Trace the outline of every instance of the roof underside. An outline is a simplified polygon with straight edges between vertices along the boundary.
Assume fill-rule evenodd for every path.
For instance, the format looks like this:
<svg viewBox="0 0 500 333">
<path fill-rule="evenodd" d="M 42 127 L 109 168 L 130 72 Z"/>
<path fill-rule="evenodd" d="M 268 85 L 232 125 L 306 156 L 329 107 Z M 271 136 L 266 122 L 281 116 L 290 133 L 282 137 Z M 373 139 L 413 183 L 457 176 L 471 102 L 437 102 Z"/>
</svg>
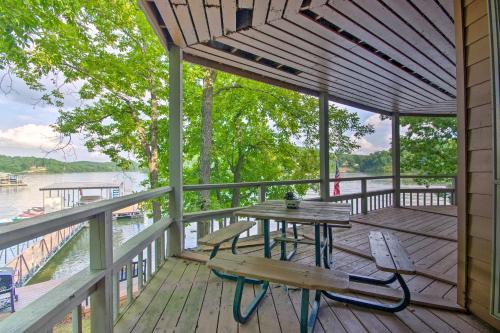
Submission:
<svg viewBox="0 0 500 333">
<path fill-rule="evenodd" d="M 216 0 L 141 0 L 142 6 L 164 45 L 176 44 L 184 50 L 184 60 L 317 96 L 320 91 L 328 91 L 331 100 L 367 110 L 387 114 L 397 112 L 403 114 L 452 115 L 456 113 L 456 78 L 453 11 L 453 0 Z"/>
</svg>

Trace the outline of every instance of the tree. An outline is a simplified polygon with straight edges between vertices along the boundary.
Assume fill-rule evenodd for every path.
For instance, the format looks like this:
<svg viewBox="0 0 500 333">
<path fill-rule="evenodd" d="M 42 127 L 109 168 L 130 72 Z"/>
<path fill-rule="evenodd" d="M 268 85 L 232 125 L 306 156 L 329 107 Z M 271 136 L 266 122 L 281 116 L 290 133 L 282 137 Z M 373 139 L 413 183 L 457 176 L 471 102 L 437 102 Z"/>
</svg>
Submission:
<svg viewBox="0 0 500 333">
<path fill-rule="evenodd" d="M 442 175 L 455 174 L 457 170 L 457 137 L 456 118 L 448 117 L 402 117 L 400 121 L 402 127 L 406 127 L 406 131 L 401 138 L 401 168 L 403 173 L 413 173 L 425 175 Z"/>
<path fill-rule="evenodd" d="M 190 175 L 208 165 L 200 153 L 200 146 L 207 142 L 211 142 L 210 166 L 211 182 L 226 183 L 288 179 L 314 178 L 319 174 L 319 155 L 317 149 L 319 144 L 318 121 L 318 99 L 287 90 L 224 73 L 218 73 L 213 88 L 212 133 L 203 129 L 201 138 L 198 124 L 207 122 L 200 118 L 200 112 L 194 109 L 186 111 L 187 120 L 190 125 L 186 130 L 186 160 L 193 162 L 199 160 L 199 164 L 188 162 L 185 168 L 186 181 L 195 178 Z M 349 152 L 357 147 L 356 141 L 351 138 L 351 134 L 358 138 L 373 131 L 372 127 L 360 124 L 359 116 L 330 104 L 330 133 L 332 152 Z M 256 189 L 234 189 L 230 191 L 214 191 L 209 200 L 211 208 L 234 207 L 254 201 L 258 196 Z M 271 188 L 267 191 L 272 198 L 280 197 L 288 189 L 284 188 Z M 194 209 L 197 205 L 196 197 L 186 196 L 185 202 L 188 209 Z M 296 190 L 304 193 L 309 186 L 298 186 Z M 207 114 L 201 112 L 201 118 Z"/>
<path fill-rule="evenodd" d="M 132 158 L 138 160 L 140 166 L 148 169 L 150 187 L 162 186 L 168 178 L 168 61 L 165 51 L 134 0 L 82 0 L 68 1 L 6 0 L 0 3 L 0 68 L 21 78 L 33 89 L 43 92 L 43 101 L 60 107 L 60 116 L 54 128 L 67 136 L 83 132 L 88 150 L 99 150 L 125 168 Z M 184 64 L 184 131 L 185 183 L 213 182 L 217 183 L 314 177 L 318 176 L 318 99 L 313 97 L 193 65 Z M 330 134 L 332 153 L 350 152 L 358 146 L 351 136 L 358 138 L 374 130 L 369 126 L 361 125 L 358 116 L 330 104 Z M 256 197 L 255 189 L 241 191 L 237 190 L 187 195 L 185 201 L 187 210 L 193 210 L 233 206 L 248 202 Z M 70 109 L 64 106 L 66 93 L 73 86 L 82 105 Z M 160 206 L 157 201 L 152 206 L 155 219 L 159 218 Z M 280 196 L 285 189 L 270 188 L 270 196 Z M 49 88 L 43 81 L 52 78 L 55 88 Z M 301 185 L 297 190 L 305 192 L 306 187 Z"/>
<path fill-rule="evenodd" d="M 13 73 L 24 80 L 30 88 L 43 92 L 43 101 L 60 107 L 60 115 L 55 128 L 61 133 L 68 136 L 75 133 L 84 133 L 88 150 L 100 150 L 121 166 L 128 167 L 130 159 L 126 155 L 132 155 L 148 168 L 150 187 L 159 186 L 158 171 L 159 155 L 158 134 L 167 128 L 166 123 L 168 87 L 168 64 L 165 52 L 141 11 L 133 1 L 123 0 L 103 1 L 99 0 L 79 1 L 27 1 L 5 0 L 0 5 L 0 68 Z M 64 97 L 70 86 L 76 86 L 82 106 L 72 109 L 64 109 Z M 157 201 L 153 206 L 153 214 L 157 220 L 160 215 L 160 207 Z M 49 77 L 56 87 L 48 89 L 41 81 Z"/>
</svg>

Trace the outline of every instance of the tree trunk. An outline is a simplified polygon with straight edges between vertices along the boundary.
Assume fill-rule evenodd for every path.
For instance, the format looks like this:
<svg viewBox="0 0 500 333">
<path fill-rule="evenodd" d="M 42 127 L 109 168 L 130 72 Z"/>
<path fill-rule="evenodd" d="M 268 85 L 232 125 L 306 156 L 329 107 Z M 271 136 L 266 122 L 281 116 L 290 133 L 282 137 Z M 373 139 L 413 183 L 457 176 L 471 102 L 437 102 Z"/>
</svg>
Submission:
<svg viewBox="0 0 500 333">
<path fill-rule="evenodd" d="M 212 118 L 214 86 L 217 74 L 216 70 L 206 68 L 203 79 L 202 106 L 201 112 L 202 116 L 201 127 L 201 140 L 200 163 L 200 184 L 210 184 L 211 166 L 211 158 L 210 160 L 213 135 L 213 131 Z M 210 207 L 210 191 L 200 191 L 200 206 L 201 210 L 208 210 Z M 197 224 L 197 235 L 198 239 L 209 233 L 209 221 L 199 221 Z"/>
<path fill-rule="evenodd" d="M 237 183 L 241 182 L 241 173 L 244 161 L 244 155 L 240 150 L 238 153 L 238 159 L 233 171 L 233 183 Z M 234 188 L 233 190 L 231 207 L 239 207 L 240 203 L 240 199 L 241 189 L 239 188 Z M 232 222 L 233 224 L 234 220 L 232 217 L 231 224 Z"/>
</svg>

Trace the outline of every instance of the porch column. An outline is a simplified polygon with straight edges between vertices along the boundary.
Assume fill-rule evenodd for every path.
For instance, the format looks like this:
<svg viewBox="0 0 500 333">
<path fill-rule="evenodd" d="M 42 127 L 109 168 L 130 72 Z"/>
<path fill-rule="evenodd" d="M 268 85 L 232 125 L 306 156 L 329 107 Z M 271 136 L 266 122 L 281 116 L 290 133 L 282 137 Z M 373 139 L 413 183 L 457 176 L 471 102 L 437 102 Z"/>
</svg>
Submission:
<svg viewBox="0 0 500 333">
<path fill-rule="evenodd" d="M 182 51 L 177 45 L 171 45 L 168 52 L 169 58 L 169 184 L 173 190 L 169 196 L 169 216 L 175 221 L 170 227 L 168 231 L 167 243 L 168 249 L 168 256 L 180 255 L 183 247 L 183 227 L 182 223 L 183 207 L 183 197 L 182 193 L 183 179 L 183 160 L 182 156 L 183 150 L 182 126 Z"/>
<path fill-rule="evenodd" d="M 393 203 L 394 207 L 400 207 L 400 145 L 400 121 L 398 112 L 392 115 L 392 166 L 393 180 L 394 198 Z"/>
<path fill-rule="evenodd" d="M 330 189 L 330 184 L 329 177 L 330 179 L 329 162 L 329 125 L 328 94 L 325 92 L 321 92 L 319 98 L 319 113 L 320 117 L 319 122 L 320 155 L 320 177 L 321 181 L 320 186 L 320 194 L 322 201 L 326 201 L 329 199 Z"/>
</svg>

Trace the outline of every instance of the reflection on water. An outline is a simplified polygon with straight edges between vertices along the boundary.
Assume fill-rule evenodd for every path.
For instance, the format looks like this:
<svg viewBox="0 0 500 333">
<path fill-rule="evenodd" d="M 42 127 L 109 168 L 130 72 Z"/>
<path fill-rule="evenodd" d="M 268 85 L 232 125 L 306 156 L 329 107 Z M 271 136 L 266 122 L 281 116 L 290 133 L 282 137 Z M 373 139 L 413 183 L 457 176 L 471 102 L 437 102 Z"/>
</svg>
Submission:
<svg viewBox="0 0 500 333">
<path fill-rule="evenodd" d="M 50 260 L 27 284 L 33 284 L 55 279 L 66 278 L 86 268 L 89 264 L 89 228 L 85 227 L 55 255 Z M 116 248 L 148 226 L 152 223 L 146 218 L 125 220 L 127 219 L 113 221 L 113 246 Z"/>
</svg>

